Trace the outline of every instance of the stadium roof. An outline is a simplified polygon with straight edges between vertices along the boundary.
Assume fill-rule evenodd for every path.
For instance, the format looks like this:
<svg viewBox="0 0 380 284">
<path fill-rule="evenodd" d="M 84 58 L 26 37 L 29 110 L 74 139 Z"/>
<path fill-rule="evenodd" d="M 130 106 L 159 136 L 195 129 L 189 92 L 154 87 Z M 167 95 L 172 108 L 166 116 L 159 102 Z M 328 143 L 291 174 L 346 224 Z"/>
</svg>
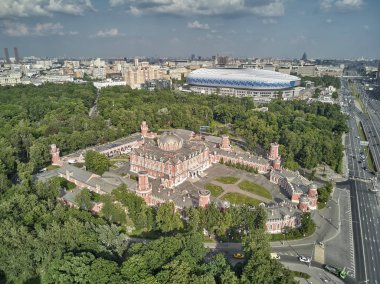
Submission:
<svg viewBox="0 0 380 284">
<path fill-rule="evenodd" d="M 267 70 L 253 69 L 249 68 L 245 69 L 241 68 L 221 68 L 219 69 L 199 69 L 190 73 L 187 78 L 187 84 L 194 85 L 216 87 L 224 87 L 246 89 L 259 89 L 263 90 L 268 89 L 272 90 L 275 89 L 282 89 L 291 88 L 300 85 L 300 78 L 293 76 L 277 72 Z"/>
</svg>

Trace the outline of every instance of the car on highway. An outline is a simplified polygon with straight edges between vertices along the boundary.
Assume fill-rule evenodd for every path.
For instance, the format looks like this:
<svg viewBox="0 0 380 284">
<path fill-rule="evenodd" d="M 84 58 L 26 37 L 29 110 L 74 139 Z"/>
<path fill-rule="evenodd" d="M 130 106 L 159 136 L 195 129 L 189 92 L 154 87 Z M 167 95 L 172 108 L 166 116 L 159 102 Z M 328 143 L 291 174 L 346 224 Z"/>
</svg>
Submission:
<svg viewBox="0 0 380 284">
<path fill-rule="evenodd" d="M 309 263 L 311 262 L 311 259 L 307 257 L 300 255 L 298 258 L 298 259 L 300 262 Z"/>
<path fill-rule="evenodd" d="M 234 253 L 233 256 L 235 259 L 244 259 L 244 254 L 242 253 L 236 252 L 238 253 Z"/>
</svg>

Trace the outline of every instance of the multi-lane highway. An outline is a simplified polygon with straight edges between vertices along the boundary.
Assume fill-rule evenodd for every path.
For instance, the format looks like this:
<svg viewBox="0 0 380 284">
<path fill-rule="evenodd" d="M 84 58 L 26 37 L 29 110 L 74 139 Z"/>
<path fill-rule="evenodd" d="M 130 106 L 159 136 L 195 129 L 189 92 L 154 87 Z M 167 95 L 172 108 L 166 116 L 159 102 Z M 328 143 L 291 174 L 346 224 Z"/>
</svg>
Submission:
<svg viewBox="0 0 380 284">
<path fill-rule="evenodd" d="M 367 171 L 368 167 L 367 161 L 359 158 L 364 151 L 362 146 L 360 146 L 359 132 L 357 126 L 357 119 L 366 117 L 357 113 L 354 104 L 348 110 L 350 114 L 349 125 L 350 131 L 346 138 L 346 146 L 348 161 L 348 165 L 351 178 L 351 198 L 352 222 L 355 251 L 356 279 L 358 283 L 380 283 L 380 210 L 375 198 L 375 194 L 370 191 L 372 184 L 368 179 L 374 176 Z M 342 82 L 343 93 L 347 95 L 349 100 L 353 103 L 354 99 L 347 86 L 347 82 Z M 371 128 L 365 120 L 363 124 Z M 379 138 L 375 132 L 373 138 Z"/>
<path fill-rule="evenodd" d="M 369 143 L 369 148 L 371 152 L 373 162 L 376 168 L 372 171 L 380 171 L 380 118 L 379 116 L 380 104 L 375 100 L 370 99 L 362 85 L 358 83 L 355 83 L 355 87 L 357 92 L 364 104 L 364 113 L 362 112 L 353 104 L 350 105 L 351 111 L 359 118 L 361 122 L 367 139 Z"/>
</svg>

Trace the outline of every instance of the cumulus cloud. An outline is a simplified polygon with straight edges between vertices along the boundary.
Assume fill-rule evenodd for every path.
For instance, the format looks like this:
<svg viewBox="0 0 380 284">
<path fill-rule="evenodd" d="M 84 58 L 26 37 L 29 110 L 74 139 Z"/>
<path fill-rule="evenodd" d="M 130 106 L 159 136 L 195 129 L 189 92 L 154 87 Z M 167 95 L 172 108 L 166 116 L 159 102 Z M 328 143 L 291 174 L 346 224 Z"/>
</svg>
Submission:
<svg viewBox="0 0 380 284">
<path fill-rule="evenodd" d="M 364 4 L 364 0 L 320 0 L 320 7 L 324 10 L 329 10 L 333 9 L 342 10 L 353 10 L 360 9 L 363 4 Z"/>
<path fill-rule="evenodd" d="M 356 9 L 360 8 L 363 4 L 363 0 L 337 0 L 335 4 L 338 8 L 345 9 Z"/>
<path fill-rule="evenodd" d="M 34 26 L 30 27 L 25 24 L 17 22 L 3 21 L 1 26 L 3 33 L 7 35 L 12 37 L 33 36 L 39 36 L 60 35 L 64 35 L 63 26 L 59 22 L 57 23 L 47 22 L 49 23 L 38 23 Z"/>
<path fill-rule="evenodd" d="M 29 29 L 25 24 L 14 22 L 4 21 L 2 24 L 2 29 L 3 33 L 9 36 L 14 37 L 25 36 L 29 34 Z"/>
<path fill-rule="evenodd" d="M 110 7 L 117 7 L 122 6 L 126 7 L 131 14 L 142 13 L 157 13 L 183 15 L 216 15 L 239 14 L 251 14 L 259 16 L 267 16 L 271 17 L 283 15 L 285 10 L 284 5 L 284 0 L 202 0 L 123 0 L 109 0 Z"/>
<path fill-rule="evenodd" d="M 0 0 L 0 18 L 17 17 L 42 16 L 51 16 L 55 13 L 62 13 L 76 15 L 83 15 L 85 11 L 90 10 L 95 10 L 92 5 L 91 0 Z"/>
<path fill-rule="evenodd" d="M 111 37 L 115 37 L 120 35 L 118 29 L 116 28 L 110 28 L 112 29 L 100 30 L 92 37 L 98 37 L 102 38 Z"/>
<path fill-rule="evenodd" d="M 188 28 L 193 29 L 200 29 L 204 30 L 209 29 L 209 25 L 206 23 L 207 24 L 202 24 L 197 21 L 193 21 L 195 22 L 189 22 L 187 25 Z"/>
<path fill-rule="evenodd" d="M 274 19 L 270 18 L 268 19 L 263 19 L 262 22 L 264 24 L 275 24 L 278 22 Z"/>
<path fill-rule="evenodd" d="M 62 28 L 63 30 L 63 26 L 59 23 L 37 23 L 34 29 L 34 33 L 37 35 L 44 36 L 42 35 L 56 34 L 63 35 Z"/>
</svg>

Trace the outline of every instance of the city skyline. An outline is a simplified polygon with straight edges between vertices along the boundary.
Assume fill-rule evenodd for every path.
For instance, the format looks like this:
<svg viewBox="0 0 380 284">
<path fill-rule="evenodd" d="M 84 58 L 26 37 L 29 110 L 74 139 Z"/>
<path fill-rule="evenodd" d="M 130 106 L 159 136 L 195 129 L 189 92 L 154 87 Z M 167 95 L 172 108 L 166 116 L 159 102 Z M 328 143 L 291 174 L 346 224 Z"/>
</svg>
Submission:
<svg viewBox="0 0 380 284">
<path fill-rule="evenodd" d="M 305 50 L 309 58 L 379 58 L 380 42 L 380 28 L 376 16 L 380 9 L 380 3 L 373 0 L 352 0 L 284 1 L 280 0 L 256 1 L 231 0 L 219 1 L 214 0 L 202 1 L 146 0 L 142 1 L 126 0 L 94 1 L 88 0 L 70 1 L 20 0 L 14 1 L 6 0 L 0 2 L 0 42 L 7 48 L 19 47 L 20 56 L 59 57 L 124 57 L 145 56 L 168 57 L 188 57 L 192 54 L 203 56 L 218 54 L 246 57 L 300 58 Z"/>
</svg>

